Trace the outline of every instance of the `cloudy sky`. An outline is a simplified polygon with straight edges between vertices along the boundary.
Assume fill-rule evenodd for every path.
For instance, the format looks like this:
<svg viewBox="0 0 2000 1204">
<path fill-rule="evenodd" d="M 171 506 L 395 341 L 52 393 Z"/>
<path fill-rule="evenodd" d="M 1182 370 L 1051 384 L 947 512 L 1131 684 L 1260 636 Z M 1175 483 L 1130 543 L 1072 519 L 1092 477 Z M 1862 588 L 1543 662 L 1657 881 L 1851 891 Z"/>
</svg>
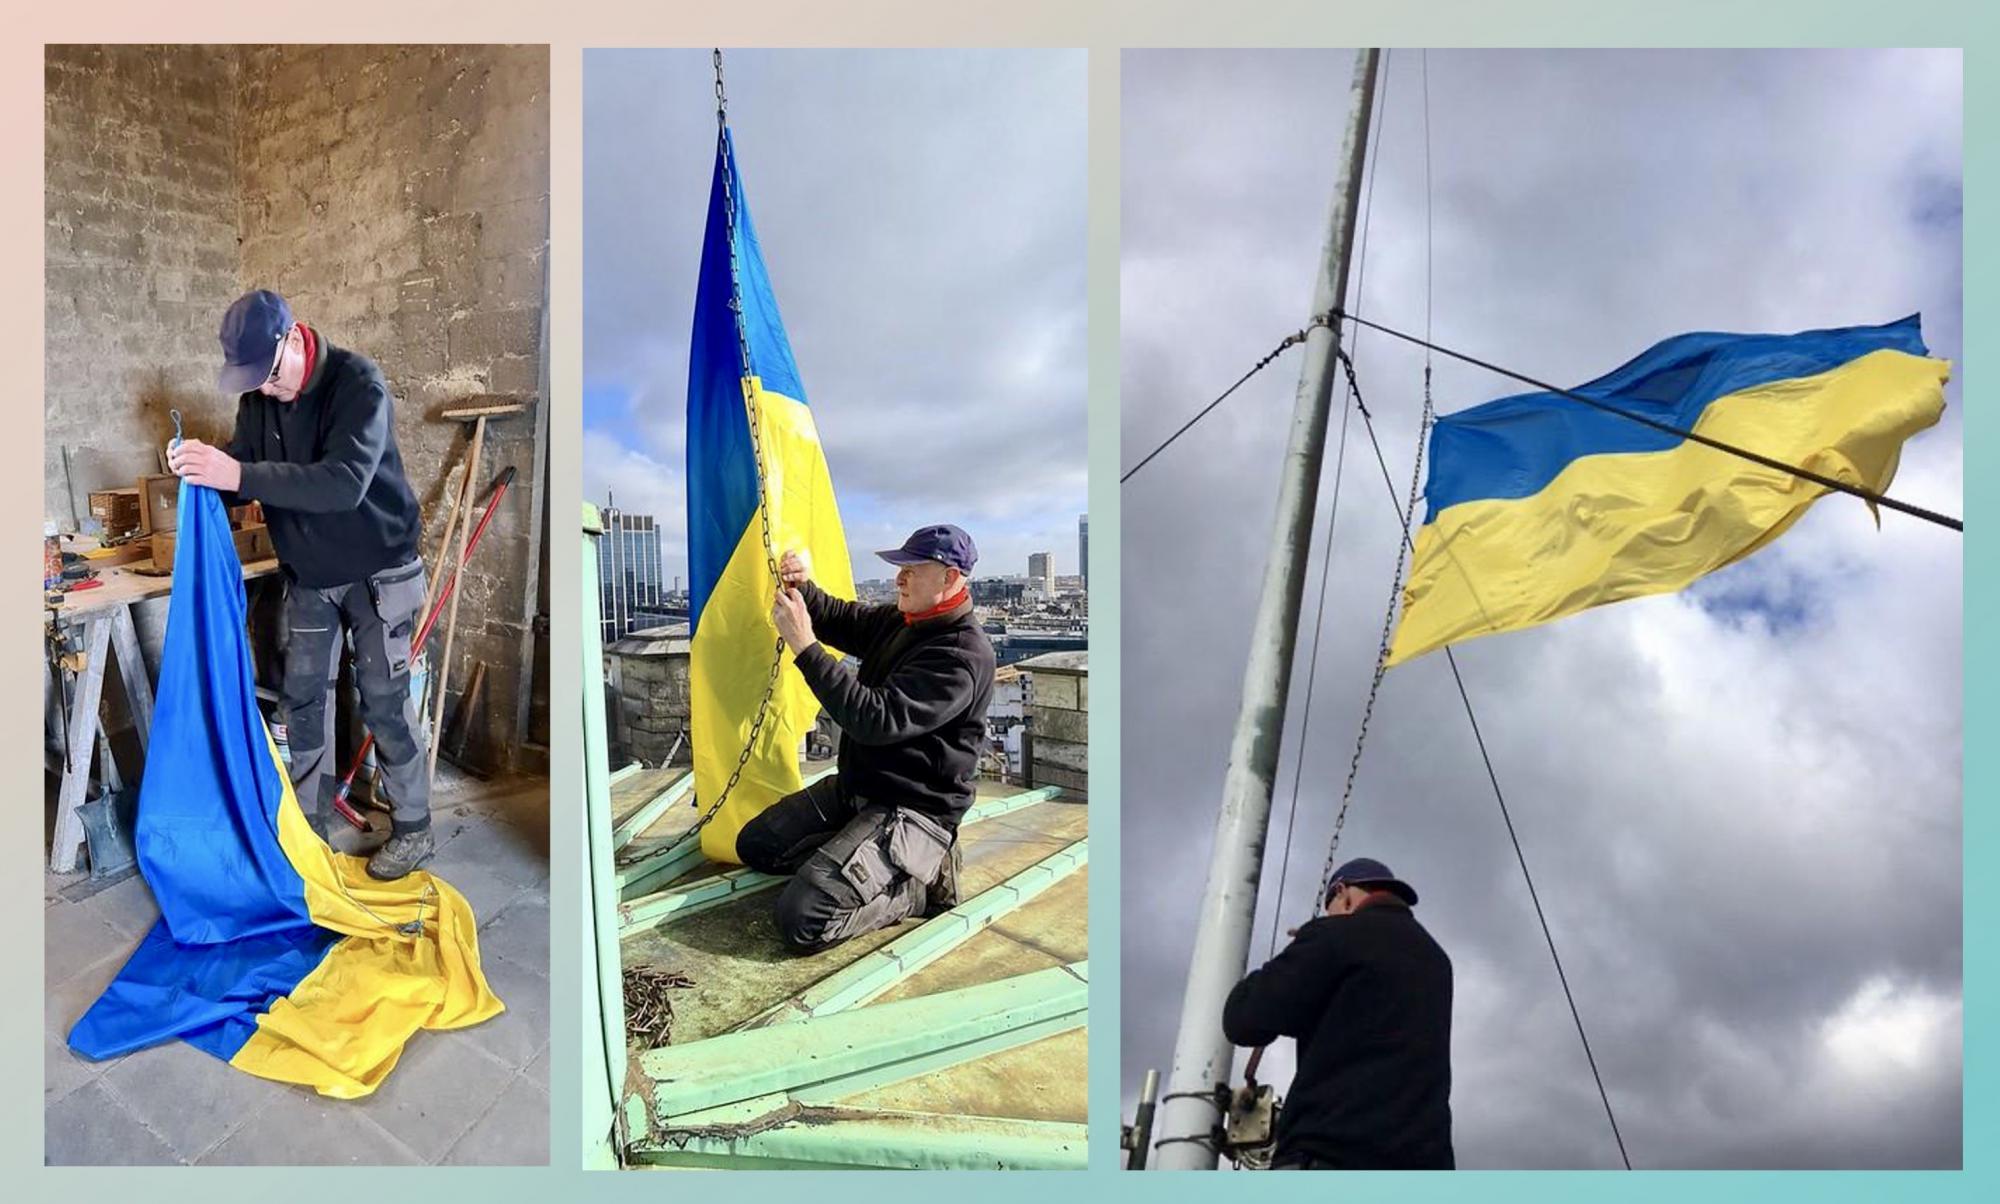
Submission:
<svg viewBox="0 0 2000 1204">
<path fill-rule="evenodd" d="M 725 55 L 729 114 L 752 215 L 833 475 L 858 579 L 889 575 L 872 551 L 898 545 L 915 525 L 955 521 L 975 536 L 982 574 L 1025 574 L 1030 551 L 1053 551 L 1058 574 L 1077 572 L 1077 518 L 1085 506 L 1085 58 L 1080 51 L 743 51 Z M 715 142 L 714 92 L 708 51 L 587 51 L 585 77 L 585 354 L 584 485 L 586 498 L 657 516 L 671 575 L 686 575 L 684 429 L 688 338 Z"/>
<path fill-rule="evenodd" d="M 1460 648 L 1462 668 L 1635 1164 L 1650 1167 L 1945 1166 L 1961 1164 L 1961 537 L 1913 519 L 1832 498 L 1763 552 L 1680 595 L 1630 602 Z M 1921 310 L 1932 353 L 1957 360 L 1960 346 L 1961 63 L 1958 53 L 1431 53 L 1428 63 L 1437 340 L 1548 380 L 1580 384 L 1668 335 L 1693 330 L 1770 331 L 1881 322 Z M 1306 318 L 1346 107 L 1350 52 L 1127 52 L 1122 71 L 1122 463 L 1132 463 Z M 1128 1103 L 1145 1068 L 1167 1070 L 1269 527 L 1299 362 L 1294 351 L 1124 487 L 1123 1077 Z M 1378 701 L 1341 853 L 1384 859 L 1424 894 L 1419 916 L 1452 954 L 1457 972 L 1454 1113 L 1462 1167 L 1608 1167 L 1618 1157 L 1443 656 L 1392 670 Z M 1396 550 L 1393 511 L 1357 419 L 1349 446 L 1283 923 L 1309 914 L 1379 637 Z M 1420 330 L 1426 301 L 1423 62 L 1409 51 L 1389 56 L 1360 313 Z M 1363 334 L 1355 360 L 1399 488 L 1406 488 L 1420 397 L 1421 353 Z M 1958 380 L 1943 424 L 1910 442 L 1892 495 L 1957 515 L 1963 508 Z M 1253 958 L 1266 956 L 1299 735 L 1310 622 L 1301 641 Z M 1519 390 L 1502 379 L 1440 359 L 1434 394 L 1443 413 Z M 1304 606 L 1313 615 L 1334 461 L 1330 452 Z M 1287 1041 L 1265 1063 L 1283 1084 L 1292 1064 Z"/>
</svg>

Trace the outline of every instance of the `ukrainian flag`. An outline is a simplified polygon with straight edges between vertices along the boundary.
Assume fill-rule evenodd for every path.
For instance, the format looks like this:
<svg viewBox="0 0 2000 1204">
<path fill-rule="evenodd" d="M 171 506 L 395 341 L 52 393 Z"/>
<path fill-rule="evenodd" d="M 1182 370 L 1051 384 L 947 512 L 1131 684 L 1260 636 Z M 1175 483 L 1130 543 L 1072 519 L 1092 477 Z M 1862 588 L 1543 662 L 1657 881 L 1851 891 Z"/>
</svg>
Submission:
<svg viewBox="0 0 2000 1204">
<path fill-rule="evenodd" d="M 815 582 L 835 596 L 853 597 L 849 557 L 827 467 L 757 241 L 727 130 L 718 144 L 695 307 L 688 390 L 687 463 L 691 598 L 690 720 L 697 806 L 705 811 L 722 793 L 748 747 L 740 779 L 700 839 L 710 859 L 737 864 L 736 838 L 743 825 L 783 795 L 800 789 L 799 748 L 819 709 L 785 650 L 761 724 L 757 720 L 772 673 L 777 637 L 770 615 L 776 598 L 771 558 L 793 548 L 810 552 Z"/>
<path fill-rule="evenodd" d="M 256 706 L 239 563 L 219 496 L 210 488 L 180 485 L 180 538 L 136 833 L 139 864 L 162 915 L 106 991 L 73 1027 L 68 1044 L 83 1056 L 106 1059 L 178 1037 L 247 1072 L 346 1099 L 367 1095 L 380 1085 L 417 1029 L 452 1029 L 475 1024 L 504 1010 L 481 974 L 473 915 L 459 892 L 426 872 L 385 884 L 367 877 L 364 859 L 334 853 L 310 828 Z"/>
<path fill-rule="evenodd" d="M 1419 530 L 1389 665 L 1483 634 L 1522 629 L 1618 600 L 1676 590 L 1759 549 L 1794 523 L 1826 487 L 1551 393 L 1533 393 L 1499 399 L 1437 420 L 1431 435 L 1427 517 Z M 1917 315 L 1893 323 L 1782 335 L 1686 334 L 1663 341 L 1615 371 L 1574 391 L 1593 400 L 1882 494 L 1893 480 L 1904 441 L 1940 420 L 1949 363 L 1928 358 Z"/>
</svg>

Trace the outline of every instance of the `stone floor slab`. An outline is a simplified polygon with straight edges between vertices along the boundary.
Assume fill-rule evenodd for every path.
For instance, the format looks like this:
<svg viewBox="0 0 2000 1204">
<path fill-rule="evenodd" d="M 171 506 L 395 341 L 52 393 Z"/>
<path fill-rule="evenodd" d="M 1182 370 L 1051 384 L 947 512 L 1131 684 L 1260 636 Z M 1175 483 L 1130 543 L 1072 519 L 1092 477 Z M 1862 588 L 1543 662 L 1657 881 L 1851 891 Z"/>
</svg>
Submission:
<svg viewBox="0 0 2000 1204">
<path fill-rule="evenodd" d="M 145 936 L 159 919 L 160 913 L 151 890 L 140 876 L 135 874 L 80 901 L 77 905 L 135 941 Z"/>
<path fill-rule="evenodd" d="M 157 1135 L 145 1128 L 99 1081 L 92 1081 L 49 1106 L 45 1116 L 45 1163 L 49 1165 L 91 1166 L 172 1164 L 178 1161 L 172 1149 Z"/>
<path fill-rule="evenodd" d="M 506 822 L 524 833 L 530 847 L 539 851 L 546 861 L 548 846 L 549 785 L 547 778 L 516 778 L 499 784 L 482 784 L 479 792 L 468 795 L 468 811 Z"/>
<path fill-rule="evenodd" d="M 424 867 L 443 879 L 465 896 L 471 908 L 476 922 L 483 922 L 495 916 L 514 900 L 530 888 L 496 874 L 484 866 L 467 860 L 435 859 Z"/>
<path fill-rule="evenodd" d="M 481 1119 L 517 1072 L 455 1034 L 420 1033 L 414 1038 L 401 1063 L 376 1093 L 351 1105 L 410 1148 L 425 1162 L 436 1162 Z"/>
<path fill-rule="evenodd" d="M 500 877 L 526 887 L 545 887 L 548 879 L 548 861 L 545 834 L 540 840 L 513 825 L 482 817 L 455 824 L 457 832 L 442 827 L 437 835 L 444 837 L 436 860 L 447 876 L 451 865 L 477 865 Z"/>
<path fill-rule="evenodd" d="M 525 1079 L 516 1077 L 477 1125 L 454 1145 L 443 1160 L 445 1165 L 547 1165 L 549 1158 L 550 1101 L 546 1093 Z"/>
<path fill-rule="evenodd" d="M 44 907 L 45 966 L 44 979 L 46 984 L 62 983 L 114 952 L 129 953 L 137 944 L 137 938 L 123 934 L 81 904 L 59 901 Z"/>
<path fill-rule="evenodd" d="M 521 896 L 480 929 L 479 938 L 482 957 L 496 956 L 505 958 L 521 966 L 547 975 L 549 963 L 549 920 L 547 895 L 531 891 Z"/>
<path fill-rule="evenodd" d="M 550 984 L 545 975 L 483 949 L 482 964 L 490 986 L 508 1009 L 497 1017 L 452 1035 L 476 1044 L 515 1070 L 525 1066 L 550 1042 Z"/>
<path fill-rule="evenodd" d="M 198 1161 L 202 1165 L 263 1165 L 286 1166 L 325 1165 L 419 1165 L 423 1159 L 355 1109 L 355 1102 L 321 1098 L 306 1088 L 284 1088 L 265 1101 L 240 1128 Z"/>
<path fill-rule="evenodd" d="M 102 1074 L 107 1066 L 103 1063 L 94 1063 L 75 1054 L 60 1036 L 52 1033 L 45 1033 L 44 1084 L 45 1108 Z"/>
<path fill-rule="evenodd" d="M 225 1140 L 283 1086 L 258 1079 L 184 1043 L 174 1041 L 130 1054 L 105 1072 L 104 1083 L 139 1121 L 165 1140 L 181 1161 L 193 1162 Z"/>
<path fill-rule="evenodd" d="M 60 1041 L 66 1041 L 69 1031 L 83 1014 L 102 994 L 122 968 L 129 954 L 129 947 L 112 950 L 100 950 L 101 959 L 60 982 L 52 982 L 46 989 L 44 1001 L 44 1027 L 47 1034 Z"/>
</svg>

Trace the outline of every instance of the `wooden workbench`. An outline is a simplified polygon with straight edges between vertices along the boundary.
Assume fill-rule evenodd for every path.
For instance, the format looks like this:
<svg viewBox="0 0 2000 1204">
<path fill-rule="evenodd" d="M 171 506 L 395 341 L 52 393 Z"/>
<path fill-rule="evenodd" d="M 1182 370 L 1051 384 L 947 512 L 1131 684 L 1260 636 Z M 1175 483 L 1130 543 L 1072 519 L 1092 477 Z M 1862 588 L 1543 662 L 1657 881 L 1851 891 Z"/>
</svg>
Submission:
<svg viewBox="0 0 2000 1204">
<path fill-rule="evenodd" d="M 106 787 L 116 789 L 118 775 L 107 740 L 103 737 L 99 713 L 107 661 L 115 655 L 143 756 L 149 740 L 153 703 L 151 683 L 139 645 L 131 611 L 135 604 L 171 594 L 172 576 L 141 574 L 130 564 L 101 569 L 97 588 L 63 594 L 61 603 L 48 606 L 45 621 L 57 635 L 80 628 L 84 664 L 73 676 L 66 731 L 61 730 L 61 713 L 55 702 L 66 690 L 45 656 L 45 721 L 59 732 L 66 753 L 50 859 L 50 870 L 64 874 L 78 869 L 85 834 L 77 809 L 86 800 L 94 756 L 103 756 Z M 243 566 L 245 581 L 277 573 L 277 559 L 263 559 Z"/>
</svg>

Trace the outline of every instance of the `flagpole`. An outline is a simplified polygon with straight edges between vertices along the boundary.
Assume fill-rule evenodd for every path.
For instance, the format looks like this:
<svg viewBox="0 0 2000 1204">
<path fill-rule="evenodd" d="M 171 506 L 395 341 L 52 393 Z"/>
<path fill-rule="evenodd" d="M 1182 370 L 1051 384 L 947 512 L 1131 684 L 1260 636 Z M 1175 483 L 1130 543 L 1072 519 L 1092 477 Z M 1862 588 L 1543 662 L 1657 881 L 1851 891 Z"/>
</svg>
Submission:
<svg viewBox="0 0 2000 1204">
<path fill-rule="evenodd" d="M 1282 466 L 1271 548 L 1257 609 L 1189 973 L 1167 1093 L 1160 1100 L 1155 1166 L 1160 1169 L 1215 1169 L 1218 1152 L 1209 1136 L 1222 1116 L 1216 1088 L 1229 1080 L 1234 1052 L 1221 1030 L 1224 999 L 1246 969 L 1277 759 L 1282 734 L 1339 342 L 1337 326 L 1323 321 L 1309 327 L 1289 440 Z M 1321 265 L 1315 284 L 1312 314 L 1320 318 L 1343 306 L 1380 51 L 1367 49 L 1357 52 L 1350 107 Z"/>
</svg>

